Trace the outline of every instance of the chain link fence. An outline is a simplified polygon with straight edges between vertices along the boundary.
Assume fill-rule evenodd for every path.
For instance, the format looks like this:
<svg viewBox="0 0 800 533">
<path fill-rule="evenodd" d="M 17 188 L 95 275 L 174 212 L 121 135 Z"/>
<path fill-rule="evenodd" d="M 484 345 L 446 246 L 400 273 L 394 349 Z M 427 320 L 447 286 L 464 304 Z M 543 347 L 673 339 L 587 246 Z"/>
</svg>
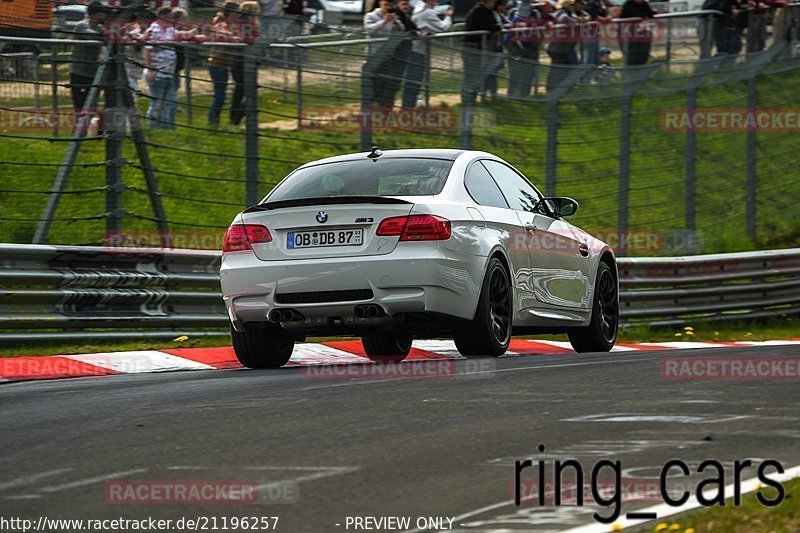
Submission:
<svg viewBox="0 0 800 533">
<path fill-rule="evenodd" d="M 0 54 L 0 199 L 0 242 L 21 243 L 218 248 L 225 227 L 239 210 L 258 201 L 289 171 L 308 160 L 378 147 L 382 149 L 458 147 L 492 152 L 511 162 L 547 194 L 574 196 L 582 205 L 573 222 L 615 246 L 620 255 L 666 255 L 732 251 L 791 245 L 800 233 L 797 163 L 792 154 L 800 148 L 796 87 L 800 78 L 796 5 L 781 14 L 752 17 L 740 36 L 740 54 L 718 54 L 700 37 L 714 31 L 715 12 L 669 14 L 650 21 L 617 21 L 616 29 L 599 33 L 599 46 L 611 49 L 609 65 L 562 65 L 546 52 L 559 39 L 571 44 L 579 60 L 587 45 L 586 33 L 559 35 L 557 28 L 519 38 L 520 28 L 498 36 L 455 31 L 422 38 L 401 34 L 375 40 L 357 32 L 315 35 L 306 28 L 287 33 L 287 21 L 261 17 L 259 39 L 252 43 L 116 41 L 105 41 L 0 39 L 4 52 Z M 150 46 L 177 49 L 184 58 L 182 68 L 174 74 L 174 97 L 157 96 L 145 78 L 128 75 L 145 67 L 141 50 Z M 97 101 L 75 112 L 70 77 L 78 48 L 101 46 L 92 84 Z M 646 25 L 647 63 L 633 66 L 629 53 L 636 38 L 622 38 L 624 24 Z M 209 57 L 222 51 L 231 58 L 224 85 L 209 67 Z M 174 118 L 155 118 L 147 110 L 166 100 L 175 107 Z M 464 47 L 465 37 L 481 43 L 480 47 Z M 219 121 L 209 120 L 220 107 Z"/>
</svg>

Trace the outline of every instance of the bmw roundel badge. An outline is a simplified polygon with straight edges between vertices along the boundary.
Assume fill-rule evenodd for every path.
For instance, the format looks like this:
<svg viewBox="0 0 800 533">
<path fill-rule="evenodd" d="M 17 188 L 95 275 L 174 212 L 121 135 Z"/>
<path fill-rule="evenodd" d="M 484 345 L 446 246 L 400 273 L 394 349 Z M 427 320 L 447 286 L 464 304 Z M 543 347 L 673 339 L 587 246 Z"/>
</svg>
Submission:
<svg viewBox="0 0 800 533">
<path fill-rule="evenodd" d="M 316 218 L 317 222 L 321 223 L 325 223 L 327 221 L 328 217 L 327 213 L 323 211 L 319 211 L 316 215 Z"/>
</svg>

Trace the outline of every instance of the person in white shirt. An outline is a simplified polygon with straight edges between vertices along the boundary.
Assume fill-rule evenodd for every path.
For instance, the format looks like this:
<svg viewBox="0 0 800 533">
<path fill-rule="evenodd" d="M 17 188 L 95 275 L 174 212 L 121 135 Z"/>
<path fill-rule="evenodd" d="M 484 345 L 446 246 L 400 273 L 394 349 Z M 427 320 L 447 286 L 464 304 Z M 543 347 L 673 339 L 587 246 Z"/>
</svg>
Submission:
<svg viewBox="0 0 800 533">
<path fill-rule="evenodd" d="M 418 96 L 422 87 L 425 73 L 428 67 L 427 47 L 424 40 L 415 40 L 407 60 L 404 90 L 402 100 L 402 108 L 411 109 L 416 106 Z M 452 9 L 448 9 L 444 19 L 440 19 L 434 9 L 437 4 L 437 0 L 424 0 L 414 11 L 412 19 L 422 36 L 448 31 L 452 25 Z"/>
</svg>

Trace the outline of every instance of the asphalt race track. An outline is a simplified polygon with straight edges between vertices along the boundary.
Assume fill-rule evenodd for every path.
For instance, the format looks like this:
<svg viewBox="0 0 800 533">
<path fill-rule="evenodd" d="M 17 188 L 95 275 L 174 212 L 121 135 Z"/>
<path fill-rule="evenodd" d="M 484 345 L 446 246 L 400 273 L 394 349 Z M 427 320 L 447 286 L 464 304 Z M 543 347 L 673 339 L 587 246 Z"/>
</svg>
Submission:
<svg viewBox="0 0 800 533">
<path fill-rule="evenodd" d="M 90 519 L 279 516 L 278 532 L 354 531 L 346 517 L 411 517 L 412 530 L 417 517 L 454 517 L 453 531 L 530 531 L 561 530 L 593 522 L 593 507 L 540 507 L 532 501 L 513 506 L 514 460 L 578 458 L 588 471 L 600 459 L 621 460 L 624 479 L 653 480 L 665 461 L 679 457 L 693 469 L 702 459 L 713 458 L 726 464 L 748 458 L 777 459 L 786 469 L 800 464 L 800 397 L 797 380 L 723 381 L 676 381 L 663 378 L 660 363 L 664 357 L 695 358 L 722 354 L 715 350 L 696 350 L 524 356 L 490 360 L 481 366 L 461 360 L 456 374 L 432 379 L 311 378 L 303 369 L 202 371 L 3 384 L 0 388 L 0 507 L 4 516 Z M 107 503 L 104 491 L 109 480 L 177 480 L 250 480 L 276 493 L 253 504 L 180 505 Z M 723 356 L 792 357 L 800 356 L 800 345 L 728 348 Z M 655 502 L 638 501 L 623 505 L 623 514 Z M 535 480 L 535 470 L 526 470 L 522 479 Z M 753 468 L 743 478 L 756 477 Z"/>
</svg>

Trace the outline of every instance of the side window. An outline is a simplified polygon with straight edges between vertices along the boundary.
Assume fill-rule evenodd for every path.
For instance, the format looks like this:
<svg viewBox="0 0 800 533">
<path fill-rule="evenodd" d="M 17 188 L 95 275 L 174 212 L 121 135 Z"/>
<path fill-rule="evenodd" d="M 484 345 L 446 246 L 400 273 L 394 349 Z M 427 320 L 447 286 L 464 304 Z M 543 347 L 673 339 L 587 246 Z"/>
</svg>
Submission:
<svg viewBox="0 0 800 533">
<path fill-rule="evenodd" d="M 465 186 L 469 194 L 478 204 L 488 206 L 505 208 L 509 207 L 496 183 L 483 165 L 479 162 L 475 162 L 470 167 L 465 178 Z"/>
<path fill-rule="evenodd" d="M 529 182 L 511 168 L 497 161 L 483 160 L 482 162 L 493 177 L 512 209 L 531 212 L 540 212 L 540 205 L 541 197 Z"/>
</svg>

